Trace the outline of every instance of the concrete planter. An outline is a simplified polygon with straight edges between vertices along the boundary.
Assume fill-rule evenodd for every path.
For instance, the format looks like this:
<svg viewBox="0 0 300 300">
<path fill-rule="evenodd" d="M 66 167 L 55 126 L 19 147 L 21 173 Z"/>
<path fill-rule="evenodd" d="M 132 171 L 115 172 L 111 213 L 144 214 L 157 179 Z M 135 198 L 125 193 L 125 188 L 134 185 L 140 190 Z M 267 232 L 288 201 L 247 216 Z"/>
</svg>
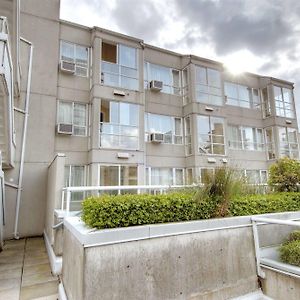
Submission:
<svg viewBox="0 0 300 300">
<path fill-rule="evenodd" d="M 104 230 L 95 230 L 88 228 L 76 217 L 72 217 L 65 220 L 62 282 L 68 299 L 199 299 L 228 299 L 252 292 L 258 289 L 255 259 L 255 255 L 250 216 L 230 218 L 132 227 Z M 266 246 L 279 244 L 292 229 L 277 225 L 259 225 L 261 245 Z M 300 212 L 263 215 L 283 219 L 300 219 Z M 272 235 L 268 234 L 272 229 Z"/>
</svg>

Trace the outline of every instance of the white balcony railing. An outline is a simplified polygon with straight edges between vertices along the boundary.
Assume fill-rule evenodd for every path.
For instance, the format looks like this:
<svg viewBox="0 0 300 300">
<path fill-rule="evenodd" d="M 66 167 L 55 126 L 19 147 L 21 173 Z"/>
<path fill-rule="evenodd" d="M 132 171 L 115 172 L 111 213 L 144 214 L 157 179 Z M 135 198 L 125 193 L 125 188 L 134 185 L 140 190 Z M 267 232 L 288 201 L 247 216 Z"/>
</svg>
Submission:
<svg viewBox="0 0 300 300">
<path fill-rule="evenodd" d="M 255 216 L 251 218 L 252 224 L 254 243 L 255 249 L 256 261 L 257 275 L 262 278 L 265 278 L 265 274 L 262 269 L 261 267 L 262 263 L 264 266 L 264 261 L 261 256 L 262 252 L 261 248 L 260 247 L 259 238 L 258 225 L 272 224 L 289 226 L 296 227 L 300 227 L 300 223 L 299 220 L 286 220 L 270 218 L 263 217 L 257 216 L 258 217 Z M 275 271 L 278 267 L 280 268 L 282 264 L 275 263 L 274 265 L 273 263 L 273 269 L 275 265 Z M 293 273 L 293 268 L 288 268 L 287 267 L 288 271 L 292 270 L 291 272 Z"/>
<path fill-rule="evenodd" d="M 122 186 L 89 186 L 71 187 L 67 187 L 63 188 L 62 194 L 61 205 L 61 210 L 66 212 L 67 216 L 70 211 L 80 211 L 80 209 L 74 209 L 71 204 L 77 204 L 77 208 L 81 203 L 83 198 L 89 195 L 93 194 L 98 195 L 102 193 L 106 193 L 121 194 L 122 192 L 131 193 L 137 193 L 135 194 L 145 193 L 162 194 L 170 190 L 188 188 L 194 187 L 197 185 L 126 185 Z M 77 199 L 71 196 L 76 194 L 81 193 L 81 200 L 75 200 Z"/>
</svg>

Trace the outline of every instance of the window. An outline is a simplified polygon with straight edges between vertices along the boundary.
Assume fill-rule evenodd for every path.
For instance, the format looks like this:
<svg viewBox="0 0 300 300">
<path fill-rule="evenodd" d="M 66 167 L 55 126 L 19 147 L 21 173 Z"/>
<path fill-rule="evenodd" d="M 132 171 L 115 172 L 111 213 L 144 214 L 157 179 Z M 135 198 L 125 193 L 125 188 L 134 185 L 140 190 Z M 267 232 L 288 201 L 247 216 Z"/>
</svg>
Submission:
<svg viewBox="0 0 300 300">
<path fill-rule="evenodd" d="M 86 47 L 78 45 L 64 41 L 61 41 L 60 53 L 60 57 L 62 61 L 70 62 L 75 64 L 75 74 L 79 76 L 87 77 L 88 75 L 88 47 Z"/>
<path fill-rule="evenodd" d="M 196 98 L 197 102 L 210 104 L 215 105 L 223 105 L 222 93 L 221 86 L 221 77 L 220 72 L 216 70 L 198 66 L 196 66 Z"/>
<path fill-rule="evenodd" d="M 248 184 L 252 184 L 256 185 L 261 184 L 267 184 L 268 177 L 267 172 L 267 170 L 245 170 L 245 174 L 246 180 Z"/>
<path fill-rule="evenodd" d="M 265 136 L 266 144 L 267 154 L 268 160 L 275 159 L 276 157 L 275 150 L 274 133 L 273 127 L 270 127 L 265 129 Z"/>
<path fill-rule="evenodd" d="M 105 148 L 133 149 L 135 150 L 139 148 L 139 107 L 138 105 L 120 102 L 101 100 L 100 127 L 100 147 Z"/>
<path fill-rule="evenodd" d="M 175 185 L 183 185 L 184 183 L 184 169 L 182 168 L 163 168 L 150 167 L 146 168 L 146 184 L 149 185 L 166 185 L 170 186 Z"/>
<path fill-rule="evenodd" d="M 264 149 L 263 130 L 258 128 L 254 128 L 242 126 L 233 125 L 229 125 L 228 128 L 228 144 L 229 148 L 237 150 L 254 150 L 263 151 Z"/>
<path fill-rule="evenodd" d="M 191 155 L 192 153 L 192 141 L 191 124 L 191 120 L 190 116 L 189 116 L 184 119 L 185 121 L 185 149 L 186 155 Z"/>
<path fill-rule="evenodd" d="M 186 184 L 188 185 L 192 185 L 194 182 L 193 169 L 191 168 L 187 168 L 186 171 Z"/>
<path fill-rule="evenodd" d="M 198 182 L 200 182 L 202 184 L 206 183 L 215 172 L 215 169 L 213 168 L 199 168 L 199 178 Z"/>
<path fill-rule="evenodd" d="M 188 93 L 189 92 L 188 85 L 188 75 L 187 68 L 186 68 L 182 70 L 182 91 L 183 101 L 184 105 L 188 103 L 190 103 L 190 99 Z"/>
<path fill-rule="evenodd" d="M 145 135 L 146 141 L 150 141 L 150 133 L 164 133 L 164 143 L 173 144 L 183 144 L 182 119 L 177 117 L 173 117 L 169 116 L 146 113 L 145 116 Z"/>
<path fill-rule="evenodd" d="M 234 83 L 229 82 L 225 82 L 224 85 L 225 94 L 226 100 L 226 104 L 236 106 L 247 108 L 261 109 L 260 108 L 260 100 L 259 93 L 258 89 L 251 88 L 246 86 Z"/>
<path fill-rule="evenodd" d="M 271 116 L 271 110 L 269 98 L 268 93 L 268 88 L 266 87 L 262 89 L 262 101 L 263 115 L 265 118 Z"/>
<path fill-rule="evenodd" d="M 100 182 L 100 186 L 120 186 L 137 185 L 138 183 L 138 171 L 137 166 L 129 165 L 100 165 L 99 171 L 100 175 L 99 174 Z M 124 193 L 130 193 L 134 192 L 135 193 L 137 191 L 129 190 L 117 190 L 109 192 L 113 194 L 119 193 L 117 194 Z"/>
<path fill-rule="evenodd" d="M 86 168 L 85 166 L 81 166 L 67 165 L 69 166 L 65 166 L 65 186 L 68 187 L 72 186 L 74 187 L 81 186 L 85 186 L 86 184 Z M 72 192 L 71 194 L 70 211 L 77 211 L 81 210 L 81 203 L 82 201 L 86 196 L 85 192 Z"/>
<path fill-rule="evenodd" d="M 223 118 L 214 117 L 206 116 L 197 116 L 198 140 L 198 149 L 199 153 L 206 154 L 210 154 L 225 155 L 224 127 L 224 122 Z"/>
<path fill-rule="evenodd" d="M 163 87 L 162 92 L 170 94 L 180 95 L 180 71 L 175 69 L 146 62 L 144 66 L 145 89 L 149 88 L 149 83 L 153 80 L 162 81 L 163 83 Z"/>
<path fill-rule="evenodd" d="M 102 44 L 101 69 L 101 83 L 108 86 L 119 87 L 131 90 L 138 90 L 138 78 L 137 55 L 137 49 L 120 44 L 116 45 L 103 42 Z"/>
<path fill-rule="evenodd" d="M 280 127 L 278 128 L 279 140 L 279 149 L 280 157 L 284 157 L 286 156 L 294 159 L 298 159 L 299 155 L 298 151 L 297 130 L 293 128 L 284 127 Z"/>
<path fill-rule="evenodd" d="M 58 123 L 67 124 L 73 125 L 73 135 L 78 136 L 86 136 L 87 134 L 87 105 L 74 102 L 67 102 L 59 101 L 58 104 Z"/>
<path fill-rule="evenodd" d="M 295 116 L 293 104 L 293 101 L 292 90 L 290 89 L 289 89 L 276 86 L 273 87 L 274 93 L 275 102 L 276 116 L 277 116 L 289 118 L 294 118 Z"/>
</svg>

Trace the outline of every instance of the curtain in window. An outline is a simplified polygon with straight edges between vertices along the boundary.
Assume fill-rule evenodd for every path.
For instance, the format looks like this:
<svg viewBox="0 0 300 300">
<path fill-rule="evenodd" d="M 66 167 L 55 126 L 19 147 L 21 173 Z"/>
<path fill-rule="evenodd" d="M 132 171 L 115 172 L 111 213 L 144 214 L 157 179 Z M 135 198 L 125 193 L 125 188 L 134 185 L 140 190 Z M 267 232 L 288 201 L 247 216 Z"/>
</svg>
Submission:
<svg viewBox="0 0 300 300">
<path fill-rule="evenodd" d="M 62 41 L 61 44 L 61 59 L 67 61 L 74 62 L 74 44 L 69 43 Z"/>
<path fill-rule="evenodd" d="M 72 103 L 63 102 L 59 102 L 59 103 L 58 122 L 61 123 L 68 124 L 72 124 Z"/>
</svg>

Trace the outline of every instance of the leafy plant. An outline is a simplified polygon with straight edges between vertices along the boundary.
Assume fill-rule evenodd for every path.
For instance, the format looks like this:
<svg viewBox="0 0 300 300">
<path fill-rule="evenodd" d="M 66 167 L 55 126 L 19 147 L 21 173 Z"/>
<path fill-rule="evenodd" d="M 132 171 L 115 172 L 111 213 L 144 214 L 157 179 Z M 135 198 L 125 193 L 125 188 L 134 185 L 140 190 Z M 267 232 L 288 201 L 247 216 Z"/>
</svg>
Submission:
<svg viewBox="0 0 300 300">
<path fill-rule="evenodd" d="M 293 192 L 297 191 L 297 186 L 300 182 L 300 162 L 296 160 L 285 157 L 285 158 L 280 159 L 274 164 L 270 166 L 269 173 L 269 185 L 273 186 L 275 190 L 280 192 L 289 191 L 293 191 Z"/>
<path fill-rule="evenodd" d="M 221 168 L 215 169 L 215 172 L 207 172 L 204 177 L 203 180 L 204 185 L 195 196 L 196 201 L 201 202 L 205 201 L 209 202 L 211 206 L 214 210 L 214 216 L 219 217 L 223 217 L 227 215 L 229 207 L 230 200 L 237 196 L 237 195 L 244 194 L 245 190 L 245 186 L 243 178 L 239 176 L 237 172 L 229 168 L 223 167 Z"/>
<path fill-rule="evenodd" d="M 300 231 L 295 231 L 290 234 L 288 238 L 279 248 L 280 258 L 282 261 L 290 264 L 295 265 L 300 267 Z"/>
</svg>

